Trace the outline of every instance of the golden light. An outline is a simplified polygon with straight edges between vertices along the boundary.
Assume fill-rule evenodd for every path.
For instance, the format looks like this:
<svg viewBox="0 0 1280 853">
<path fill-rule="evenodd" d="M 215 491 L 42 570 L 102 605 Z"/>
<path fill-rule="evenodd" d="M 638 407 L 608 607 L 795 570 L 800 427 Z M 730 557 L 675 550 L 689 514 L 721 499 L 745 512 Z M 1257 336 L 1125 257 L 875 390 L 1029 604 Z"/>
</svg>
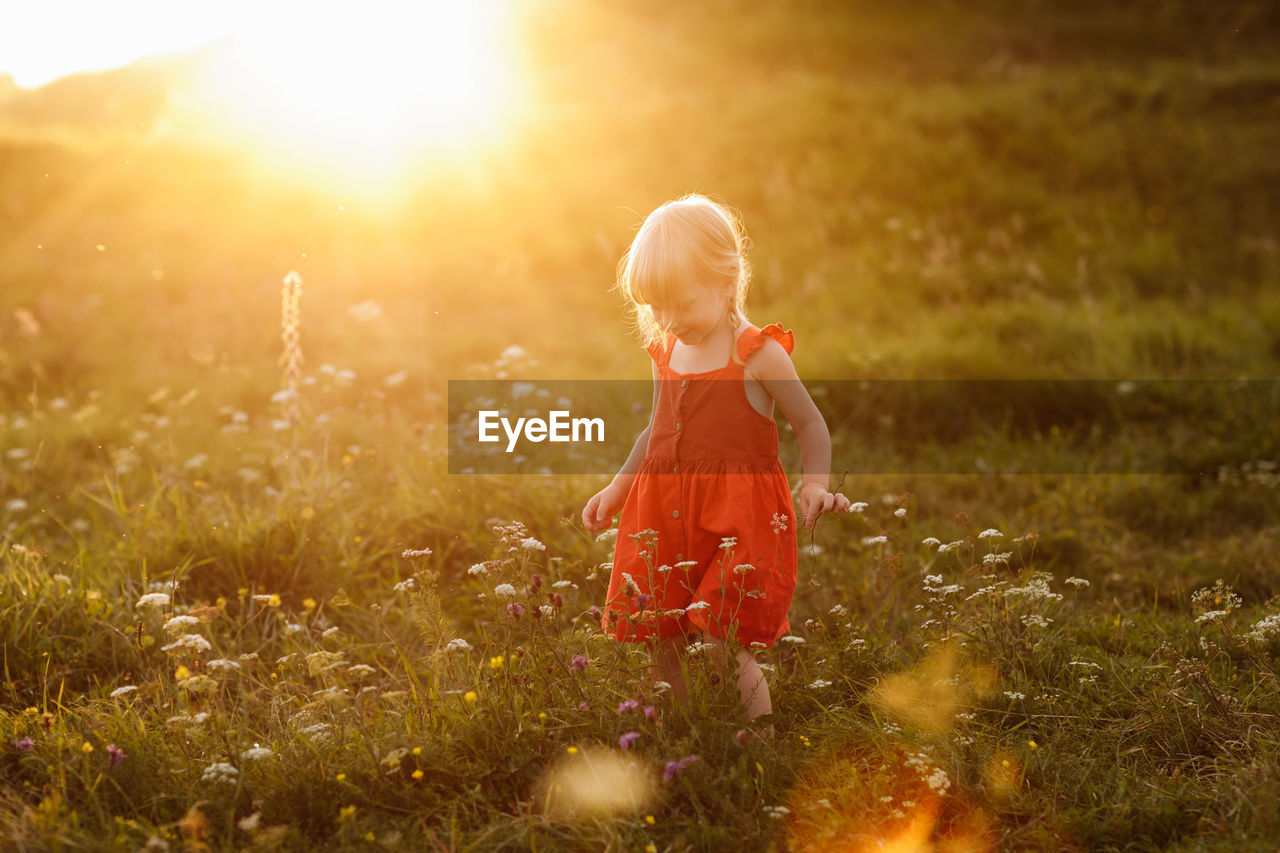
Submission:
<svg viewBox="0 0 1280 853">
<path fill-rule="evenodd" d="M 961 707 L 992 689 L 997 679 L 988 668 L 962 661 L 953 647 L 947 646 L 933 651 L 920 665 L 909 672 L 887 675 L 872 691 L 871 698 L 878 707 L 902 721 L 932 734 L 944 734 L 950 730 Z"/>
<path fill-rule="evenodd" d="M 535 810 L 551 818 L 564 820 L 593 817 L 607 817 L 638 813 L 653 801 L 656 791 L 655 773 L 652 768 L 631 757 L 622 755 L 600 748 L 586 748 L 571 754 L 566 753 L 540 780 L 535 795 Z"/>
<path fill-rule="evenodd" d="M 358 182 L 396 180 L 414 160 L 456 156 L 500 132 L 516 93 L 509 4 L 503 0 L 396 2 L 376 0 L 362 4 L 266 4 L 252 29 L 235 36 L 206 64 L 193 83 L 191 105 L 205 131 L 232 143 L 241 142 L 279 168 L 299 169 Z"/>
</svg>

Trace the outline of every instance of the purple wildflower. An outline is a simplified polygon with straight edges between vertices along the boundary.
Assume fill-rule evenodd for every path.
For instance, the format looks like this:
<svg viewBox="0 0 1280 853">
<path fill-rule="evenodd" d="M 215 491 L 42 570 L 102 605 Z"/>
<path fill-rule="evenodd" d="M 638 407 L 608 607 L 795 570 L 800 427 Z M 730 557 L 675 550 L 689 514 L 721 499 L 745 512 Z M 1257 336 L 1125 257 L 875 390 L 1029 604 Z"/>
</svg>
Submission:
<svg viewBox="0 0 1280 853">
<path fill-rule="evenodd" d="M 589 710 L 589 705 L 585 700 L 579 702 L 578 708 L 581 710 Z"/>
<path fill-rule="evenodd" d="M 642 611 L 646 609 L 650 603 L 651 597 L 646 594 L 641 593 L 634 596 L 634 601 L 637 608 Z"/>
<path fill-rule="evenodd" d="M 510 615 L 514 618 L 519 618 L 525 613 L 525 608 L 520 604 L 516 602 L 513 602 L 508 604 L 507 608 Z"/>
<path fill-rule="evenodd" d="M 655 707 L 652 705 L 647 705 L 643 707 L 642 712 L 646 719 L 652 721 L 655 719 Z"/>
<path fill-rule="evenodd" d="M 617 708 L 617 714 L 623 714 L 635 710 L 639 707 L 639 702 L 634 699 L 628 699 L 619 704 Z"/>
<path fill-rule="evenodd" d="M 584 672 L 587 668 L 590 662 L 589 658 L 583 655 L 577 655 L 572 658 L 570 665 L 571 670 L 578 673 Z"/>
<path fill-rule="evenodd" d="M 690 755 L 680 759 L 668 761 L 666 764 L 663 776 L 664 780 L 669 781 L 697 759 L 697 755 Z"/>
<path fill-rule="evenodd" d="M 630 731 L 621 735 L 618 740 L 620 748 L 624 751 L 628 750 L 640 737 L 640 733 L 636 731 Z"/>
<path fill-rule="evenodd" d="M 558 593 L 553 592 L 549 595 L 548 600 L 551 606 L 557 609 L 563 608 L 563 597 Z"/>
<path fill-rule="evenodd" d="M 34 740 L 28 736 L 14 742 L 15 747 L 20 751 L 26 752 L 30 750 L 35 744 Z"/>
<path fill-rule="evenodd" d="M 127 758 L 127 755 L 123 749 L 114 744 L 108 744 L 106 748 L 110 764 L 114 765 L 118 764 Z"/>
<path fill-rule="evenodd" d="M 536 593 L 542 585 L 542 579 L 539 573 L 532 573 L 530 580 L 530 587 L 531 591 Z"/>
</svg>

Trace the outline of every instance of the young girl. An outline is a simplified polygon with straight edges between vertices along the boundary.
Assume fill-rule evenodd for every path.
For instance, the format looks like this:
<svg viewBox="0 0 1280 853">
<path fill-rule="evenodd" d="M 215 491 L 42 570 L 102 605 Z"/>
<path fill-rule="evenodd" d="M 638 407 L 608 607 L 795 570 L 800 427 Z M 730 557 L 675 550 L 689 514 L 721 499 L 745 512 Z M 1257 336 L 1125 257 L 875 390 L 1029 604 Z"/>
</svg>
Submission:
<svg viewBox="0 0 1280 853">
<path fill-rule="evenodd" d="M 829 491 L 830 436 L 825 421 L 798 378 L 789 356 L 795 339 L 777 323 L 761 329 L 750 324 L 743 313 L 749 270 L 744 254 L 745 235 L 728 209 L 702 196 L 690 195 L 659 207 L 645 219 L 620 267 L 619 285 L 633 307 L 653 362 L 654 392 L 652 418 L 612 483 L 591 498 L 581 514 L 588 530 L 602 530 L 621 511 L 603 627 L 618 640 L 650 642 L 658 673 L 681 699 L 686 693 L 680 655 L 692 636 L 700 634 L 723 648 L 736 647 L 737 685 L 748 719 L 772 712 L 771 696 L 752 650 L 771 647 L 788 629 L 787 612 L 796 584 L 796 526 L 791 491 L 780 463 L 773 405 L 778 403 L 798 438 L 805 471 L 798 498 L 803 526 L 811 528 L 823 512 L 848 510 L 849 499 Z"/>
</svg>

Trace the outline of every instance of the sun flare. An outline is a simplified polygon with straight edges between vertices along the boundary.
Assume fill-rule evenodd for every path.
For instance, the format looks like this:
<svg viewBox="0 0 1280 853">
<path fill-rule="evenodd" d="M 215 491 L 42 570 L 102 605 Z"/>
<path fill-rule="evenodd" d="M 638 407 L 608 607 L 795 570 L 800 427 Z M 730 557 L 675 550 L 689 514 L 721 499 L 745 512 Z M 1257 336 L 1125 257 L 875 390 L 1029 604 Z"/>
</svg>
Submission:
<svg viewBox="0 0 1280 853">
<path fill-rule="evenodd" d="M 513 97 L 514 78 L 504 0 L 408 3 L 383 0 L 355 7 L 326 5 L 273 7 L 250 29 L 235 36 L 197 80 L 196 97 L 210 130 L 247 143 L 282 166 L 315 167 L 360 179 L 397 177 L 417 157 L 462 151 L 500 131 Z"/>
</svg>

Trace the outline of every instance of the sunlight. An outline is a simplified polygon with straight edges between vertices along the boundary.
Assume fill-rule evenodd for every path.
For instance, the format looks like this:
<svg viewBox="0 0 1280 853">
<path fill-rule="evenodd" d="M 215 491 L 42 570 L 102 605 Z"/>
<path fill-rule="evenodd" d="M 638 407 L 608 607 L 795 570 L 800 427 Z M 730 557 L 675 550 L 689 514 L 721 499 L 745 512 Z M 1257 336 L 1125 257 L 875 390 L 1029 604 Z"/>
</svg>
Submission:
<svg viewBox="0 0 1280 853">
<path fill-rule="evenodd" d="M 278 166 L 298 167 L 362 181 L 398 178 L 417 157 L 459 153 L 501 131 L 513 95 L 514 75 L 506 30 L 508 6 L 502 1 L 405 3 L 381 1 L 355 7 L 273 5 L 251 30 L 238 34 L 200 76 L 193 94 L 209 130 L 244 142 Z"/>
</svg>

